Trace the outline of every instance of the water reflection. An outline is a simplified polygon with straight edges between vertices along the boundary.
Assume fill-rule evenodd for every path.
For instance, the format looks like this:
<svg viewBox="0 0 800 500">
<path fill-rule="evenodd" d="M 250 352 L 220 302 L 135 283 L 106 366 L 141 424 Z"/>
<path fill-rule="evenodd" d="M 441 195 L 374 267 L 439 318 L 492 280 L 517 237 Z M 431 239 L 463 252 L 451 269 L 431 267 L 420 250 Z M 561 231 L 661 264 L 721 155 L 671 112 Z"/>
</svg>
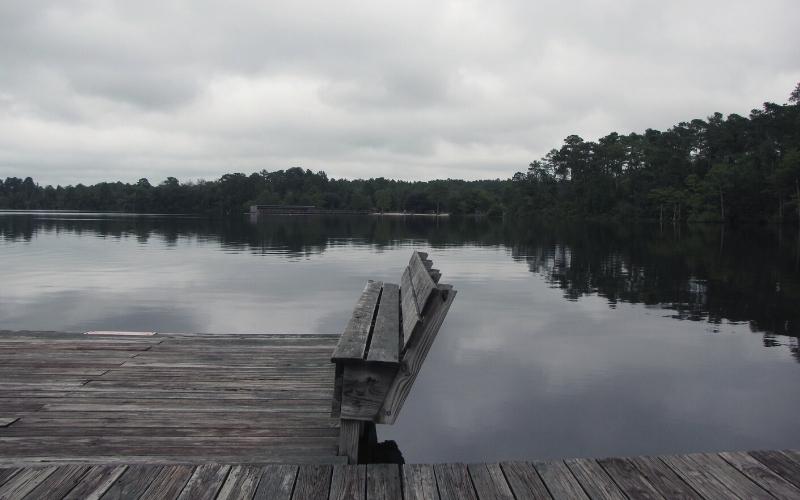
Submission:
<svg viewBox="0 0 800 500">
<path fill-rule="evenodd" d="M 799 233 L 761 227 L 742 228 L 735 231 L 715 225 L 681 226 L 548 224 L 534 221 L 503 222 L 489 219 L 458 218 L 448 219 L 382 217 L 285 217 L 212 219 L 189 217 L 125 216 L 118 215 L 41 213 L 37 214 L 0 214 L 0 237 L 7 245 L 20 241 L 30 241 L 38 235 L 71 235 L 104 238 L 133 238 L 142 245 L 154 239 L 167 247 L 175 247 L 180 240 L 217 244 L 226 252 L 277 255 L 292 259 L 318 255 L 332 248 L 351 245 L 379 250 L 405 244 L 443 249 L 462 246 L 509 249 L 513 260 L 526 262 L 530 271 L 543 277 L 552 286 L 562 289 L 564 298 L 573 301 L 591 294 L 605 298 L 612 309 L 620 302 L 656 306 L 672 311 L 671 318 L 720 324 L 724 321 L 748 324 L 751 330 L 762 334 L 765 347 L 786 346 L 800 362 L 797 339 L 800 334 L 800 245 Z"/>
<path fill-rule="evenodd" d="M 338 333 L 346 323 L 358 293 L 367 279 L 397 281 L 412 248 L 425 248 L 459 294 L 395 425 L 377 427 L 377 441 L 395 442 L 406 462 L 483 461 L 580 456 L 677 453 L 731 449 L 788 448 L 800 446 L 796 417 L 800 410 L 798 337 L 800 292 L 797 234 L 756 228 L 720 231 L 720 226 L 680 227 L 548 224 L 534 221 L 368 217 L 271 217 L 252 223 L 245 216 L 226 219 L 40 214 L 0 214 L 0 329 L 111 330 Z"/>
</svg>

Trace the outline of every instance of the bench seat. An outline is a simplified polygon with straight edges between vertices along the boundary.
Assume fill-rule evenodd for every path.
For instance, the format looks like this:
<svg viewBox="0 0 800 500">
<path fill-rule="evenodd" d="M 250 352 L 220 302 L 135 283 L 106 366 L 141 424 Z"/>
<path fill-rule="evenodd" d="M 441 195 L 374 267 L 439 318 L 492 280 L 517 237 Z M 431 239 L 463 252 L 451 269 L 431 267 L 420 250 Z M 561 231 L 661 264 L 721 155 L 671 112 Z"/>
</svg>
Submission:
<svg viewBox="0 0 800 500">
<path fill-rule="evenodd" d="M 336 363 L 336 374 L 332 415 L 342 419 L 343 429 L 355 422 L 368 422 L 386 424 L 394 423 L 439 329 L 456 294 L 451 285 L 439 284 L 441 273 L 434 268 L 426 253 L 414 251 L 399 284 L 370 281 L 366 284 L 332 356 L 332 362 Z M 364 428 L 359 425 L 354 432 Z"/>
</svg>

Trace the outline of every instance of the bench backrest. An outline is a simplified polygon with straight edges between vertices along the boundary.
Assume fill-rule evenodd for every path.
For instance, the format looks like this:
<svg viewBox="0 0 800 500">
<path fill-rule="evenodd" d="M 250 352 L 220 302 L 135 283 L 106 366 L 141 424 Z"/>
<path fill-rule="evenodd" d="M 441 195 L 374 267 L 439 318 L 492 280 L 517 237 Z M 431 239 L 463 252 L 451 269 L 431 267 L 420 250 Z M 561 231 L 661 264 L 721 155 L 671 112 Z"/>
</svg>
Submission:
<svg viewBox="0 0 800 500">
<path fill-rule="evenodd" d="M 399 362 L 403 350 L 408 346 L 421 324 L 432 297 L 450 289 L 449 285 L 436 285 L 442 273 L 432 267 L 432 263 L 425 253 L 415 251 L 402 275 L 401 285 L 376 281 L 368 281 L 333 354 L 332 360 L 337 361 L 360 360 L 393 363 Z"/>
<path fill-rule="evenodd" d="M 400 285 L 373 281 L 367 283 L 333 354 L 332 361 L 337 363 L 334 409 L 333 413 L 344 418 L 370 420 L 380 423 L 393 423 L 430 348 L 456 293 L 451 286 L 438 283 L 441 273 L 433 267 L 426 253 L 414 251 L 402 275 Z"/>
</svg>

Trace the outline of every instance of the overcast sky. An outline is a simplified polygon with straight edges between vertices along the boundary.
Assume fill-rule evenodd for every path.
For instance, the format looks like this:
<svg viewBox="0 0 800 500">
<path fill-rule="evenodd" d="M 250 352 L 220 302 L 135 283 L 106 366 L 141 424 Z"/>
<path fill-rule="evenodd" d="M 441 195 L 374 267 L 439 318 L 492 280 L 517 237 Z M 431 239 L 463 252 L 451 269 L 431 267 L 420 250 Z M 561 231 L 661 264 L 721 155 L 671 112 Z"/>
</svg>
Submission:
<svg viewBox="0 0 800 500">
<path fill-rule="evenodd" d="M 269 170 L 300 166 L 337 177 L 446 178 L 508 178 L 573 133 L 592 140 L 611 131 L 627 132 L 666 127 L 716 111 L 745 114 L 765 101 L 784 102 L 800 78 L 800 2 L 796 0 L 726 0 L 418 1 L 359 1 L 137 0 L 133 1 L 1 0 L 0 5 L 0 176 L 31 176 L 41 184 L 111 180 L 214 179 L 227 172 Z"/>
</svg>

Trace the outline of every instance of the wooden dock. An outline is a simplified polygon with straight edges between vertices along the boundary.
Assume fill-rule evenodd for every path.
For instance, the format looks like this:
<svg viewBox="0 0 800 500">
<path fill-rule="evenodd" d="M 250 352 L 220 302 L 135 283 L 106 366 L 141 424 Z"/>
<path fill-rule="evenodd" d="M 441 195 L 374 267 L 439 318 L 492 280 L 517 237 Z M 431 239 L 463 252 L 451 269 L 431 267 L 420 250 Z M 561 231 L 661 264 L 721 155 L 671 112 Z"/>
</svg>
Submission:
<svg viewBox="0 0 800 500">
<path fill-rule="evenodd" d="M 388 464 L 346 465 L 338 452 L 340 420 L 331 416 L 335 370 L 330 360 L 339 335 L 182 335 L 125 336 L 70 334 L 50 332 L 0 332 L 0 499 L 176 499 L 362 499 L 385 498 L 425 499 L 632 498 L 659 499 L 800 498 L 800 453 L 796 451 L 756 451 L 649 457 L 561 460 L 546 462 L 507 462 L 496 464 Z"/>
<path fill-rule="evenodd" d="M 33 465 L 37 463 L 148 463 L 256 462 L 261 463 L 341 463 L 338 453 L 339 419 L 331 417 L 334 369 L 330 359 L 338 335 L 202 335 L 160 334 L 152 336 L 112 336 L 46 332 L 0 332 L 0 465 Z"/>
<path fill-rule="evenodd" d="M 239 464 L 171 465 L 68 465 L 28 468 L 0 468 L 0 499 L 185 499 L 198 500 L 261 499 L 288 500 L 457 499 L 501 500 L 544 499 L 793 499 L 800 498 L 800 452 L 763 451 L 628 458 L 584 459 L 544 462 L 511 462 L 495 464 L 469 464 L 401 465 L 389 464 L 352 465 L 243 465 Z"/>
</svg>

